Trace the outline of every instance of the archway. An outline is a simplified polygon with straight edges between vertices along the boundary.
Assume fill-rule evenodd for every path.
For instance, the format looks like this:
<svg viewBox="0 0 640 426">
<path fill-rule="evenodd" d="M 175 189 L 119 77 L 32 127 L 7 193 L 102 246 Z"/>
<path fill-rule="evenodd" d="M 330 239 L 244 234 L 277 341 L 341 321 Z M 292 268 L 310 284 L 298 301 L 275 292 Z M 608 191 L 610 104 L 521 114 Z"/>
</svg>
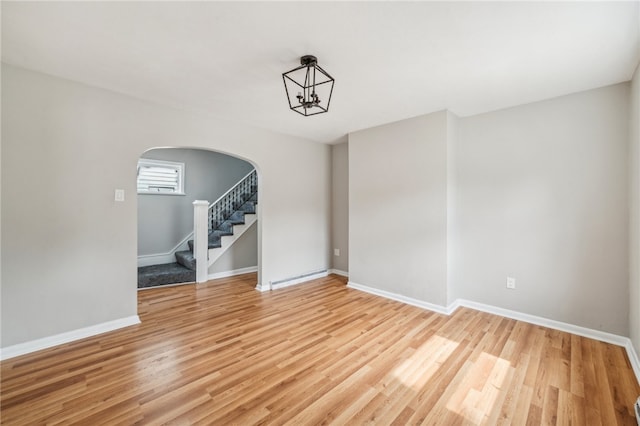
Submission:
<svg viewBox="0 0 640 426">
<path fill-rule="evenodd" d="M 144 288 L 195 282 L 195 259 L 193 255 L 193 239 L 194 219 L 193 200 L 206 200 L 210 203 L 219 202 L 210 212 L 218 211 L 217 206 L 226 203 L 231 193 L 244 202 L 233 207 L 209 232 L 209 245 L 211 256 L 206 275 L 211 279 L 258 271 L 258 283 L 261 275 L 261 230 L 260 211 L 257 195 L 259 183 L 259 171 L 254 162 L 226 153 L 209 149 L 185 147 L 159 147 L 149 149 L 140 155 L 137 170 L 137 189 L 138 288 Z M 255 185 L 255 193 L 247 192 L 247 183 Z"/>
</svg>

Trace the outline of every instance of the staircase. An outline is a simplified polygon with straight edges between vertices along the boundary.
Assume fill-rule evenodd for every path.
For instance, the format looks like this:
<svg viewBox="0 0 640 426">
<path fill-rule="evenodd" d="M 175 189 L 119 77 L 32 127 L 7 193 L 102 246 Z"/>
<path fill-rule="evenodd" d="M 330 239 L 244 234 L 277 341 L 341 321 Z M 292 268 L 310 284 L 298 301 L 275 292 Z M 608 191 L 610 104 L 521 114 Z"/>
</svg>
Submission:
<svg viewBox="0 0 640 426">
<path fill-rule="evenodd" d="M 258 201 L 257 175 L 255 169 L 245 177 L 216 201 L 209 206 L 208 219 L 208 267 L 213 264 L 257 219 L 256 208 Z M 176 263 L 138 267 L 138 288 L 142 288 L 189 282 L 194 282 L 196 278 L 196 261 L 194 256 L 193 239 L 187 241 L 188 249 L 175 252 Z"/>
<path fill-rule="evenodd" d="M 210 229 L 208 237 L 208 246 L 209 250 L 223 247 L 223 237 L 230 236 L 234 236 L 234 228 L 239 225 L 245 225 L 247 220 L 246 215 L 256 215 L 257 193 L 251 194 L 248 199 L 241 205 L 230 211 L 227 218 L 214 228 Z M 196 263 L 193 251 L 193 240 L 188 241 L 189 250 L 181 251 L 175 253 L 177 263 L 191 270 L 195 270 Z M 211 256 L 209 258 L 211 265 Z"/>
</svg>

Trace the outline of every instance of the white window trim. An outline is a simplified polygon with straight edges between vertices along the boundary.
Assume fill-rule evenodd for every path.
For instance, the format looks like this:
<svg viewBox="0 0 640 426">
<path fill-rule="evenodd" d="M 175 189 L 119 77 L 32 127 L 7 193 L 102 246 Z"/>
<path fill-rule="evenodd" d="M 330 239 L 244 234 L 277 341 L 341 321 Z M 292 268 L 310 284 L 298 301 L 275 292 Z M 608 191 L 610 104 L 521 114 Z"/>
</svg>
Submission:
<svg viewBox="0 0 640 426">
<path fill-rule="evenodd" d="M 186 195 L 184 191 L 184 173 L 185 167 L 184 163 L 151 159 L 142 158 L 138 159 L 137 174 L 138 179 L 140 168 L 141 166 L 152 167 L 163 167 L 176 169 L 178 173 L 178 187 L 176 192 L 166 192 L 142 190 L 137 189 L 137 193 L 141 195 Z"/>
</svg>

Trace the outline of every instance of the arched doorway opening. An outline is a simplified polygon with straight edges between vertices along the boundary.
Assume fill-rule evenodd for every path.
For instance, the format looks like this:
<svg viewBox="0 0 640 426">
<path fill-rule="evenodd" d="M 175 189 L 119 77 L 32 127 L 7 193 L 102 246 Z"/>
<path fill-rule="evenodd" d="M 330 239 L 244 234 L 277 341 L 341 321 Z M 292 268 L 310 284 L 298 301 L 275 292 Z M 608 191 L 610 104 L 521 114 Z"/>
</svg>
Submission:
<svg viewBox="0 0 640 426">
<path fill-rule="evenodd" d="M 193 249 L 194 211 L 193 201 L 206 200 L 209 204 L 209 225 L 207 278 L 212 279 L 257 271 L 260 277 L 260 228 L 258 200 L 258 171 L 254 163 L 232 155 L 212 150 L 197 148 L 150 148 L 140 156 L 137 169 L 138 243 L 138 289 L 194 282 L 196 265 Z M 233 203 L 228 202 L 233 195 Z"/>
</svg>

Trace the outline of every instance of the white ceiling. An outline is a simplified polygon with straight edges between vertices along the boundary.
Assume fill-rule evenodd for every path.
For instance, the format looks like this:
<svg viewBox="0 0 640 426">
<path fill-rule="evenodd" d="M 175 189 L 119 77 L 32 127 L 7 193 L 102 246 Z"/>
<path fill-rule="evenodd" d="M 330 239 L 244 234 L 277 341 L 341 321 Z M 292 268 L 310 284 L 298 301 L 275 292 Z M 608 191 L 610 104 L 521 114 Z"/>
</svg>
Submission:
<svg viewBox="0 0 640 426">
<path fill-rule="evenodd" d="M 444 109 L 462 116 L 475 114 L 629 80 L 640 58 L 640 2 L 239 2 L 2 2 L 2 58 L 4 62 L 173 106 L 204 111 L 216 117 L 327 143 L 335 142 L 349 132 Z M 305 118 L 288 109 L 281 74 L 297 66 L 303 54 L 317 55 L 320 65 L 336 79 L 330 112 Z"/>
</svg>

